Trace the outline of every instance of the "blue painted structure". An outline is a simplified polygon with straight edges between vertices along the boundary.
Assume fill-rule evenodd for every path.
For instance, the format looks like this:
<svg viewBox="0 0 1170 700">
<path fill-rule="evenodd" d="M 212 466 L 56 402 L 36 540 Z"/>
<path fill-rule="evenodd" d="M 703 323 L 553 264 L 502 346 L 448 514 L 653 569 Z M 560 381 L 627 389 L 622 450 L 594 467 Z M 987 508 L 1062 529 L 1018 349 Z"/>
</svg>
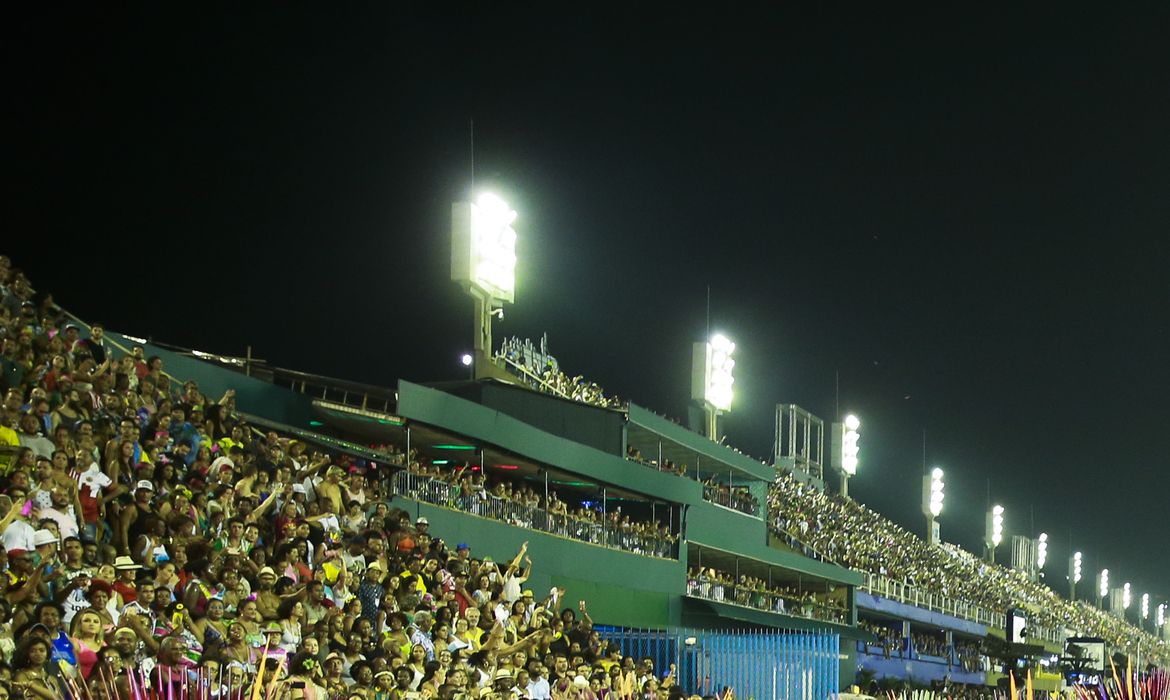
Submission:
<svg viewBox="0 0 1170 700">
<path fill-rule="evenodd" d="M 822 700 L 837 692 L 839 679 L 839 635 L 802 632 L 735 630 L 692 630 L 681 628 L 662 630 L 633 629 L 597 626 L 602 638 L 618 644 L 623 654 L 640 659 L 649 655 L 654 661 L 655 675 L 662 679 L 672 663 L 678 668 L 677 681 L 687 694 L 722 694 L 724 687 L 733 687 L 736 697 L 760 700 Z"/>
</svg>

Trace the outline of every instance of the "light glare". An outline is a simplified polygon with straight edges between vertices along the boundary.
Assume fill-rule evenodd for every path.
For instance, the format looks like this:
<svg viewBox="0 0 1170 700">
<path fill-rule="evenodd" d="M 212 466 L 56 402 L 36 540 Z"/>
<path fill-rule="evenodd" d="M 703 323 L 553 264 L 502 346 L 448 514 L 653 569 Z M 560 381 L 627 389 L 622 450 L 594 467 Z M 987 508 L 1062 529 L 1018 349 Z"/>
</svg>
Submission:
<svg viewBox="0 0 1170 700">
<path fill-rule="evenodd" d="M 730 410 L 733 398 L 733 386 L 734 382 L 733 371 L 736 362 L 732 358 L 735 348 L 735 344 L 722 334 L 714 334 L 707 344 L 707 361 L 705 398 L 716 410 L 725 411 Z"/>
<path fill-rule="evenodd" d="M 500 197 L 484 192 L 471 207 L 471 230 L 472 262 L 474 274 L 473 281 L 493 298 L 513 302 L 515 289 L 516 247 L 517 234 L 512 226 L 518 215 Z"/>
<path fill-rule="evenodd" d="M 842 439 L 842 470 L 851 475 L 855 475 L 859 464 L 859 433 L 860 421 L 855 415 L 849 414 L 844 420 L 845 429 Z"/>
<path fill-rule="evenodd" d="M 1043 570 L 1047 559 L 1048 547 L 1048 537 L 1046 533 L 1041 533 L 1038 539 L 1037 552 L 1037 570 Z"/>
</svg>

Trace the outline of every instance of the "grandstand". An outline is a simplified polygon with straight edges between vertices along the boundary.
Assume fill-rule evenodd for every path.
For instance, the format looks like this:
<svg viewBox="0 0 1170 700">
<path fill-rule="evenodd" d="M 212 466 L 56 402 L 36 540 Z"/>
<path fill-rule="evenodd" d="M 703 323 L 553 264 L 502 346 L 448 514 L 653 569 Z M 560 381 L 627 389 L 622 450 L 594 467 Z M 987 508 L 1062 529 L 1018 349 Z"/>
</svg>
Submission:
<svg viewBox="0 0 1170 700">
<path fill-rule="evenodd" d="M 23 497 L 43 499 L 42 512 L 74 507 L 55 498 L 76 494 L 77 535 L 95 550 L 62 565 L 97 581 L 104 563 L 115 572 L 106 587 L 127 599 L 137 583 L 176 599 L 144 613 L 176 630 L 140 629 L 124 606 L 110 613 L 109 633 L 137 637 L 136 656 L 167 665 L 159 640 L 173 635 L 218 663 L 240 663 L 249 681 L 262 682 L 253 646 L 213 645 L 212 599 L 223 600 L 250 640 L 264 642 L 273 624 L 291 667 L 321 684 L 365 682 L 356 654 L 385 661 L 402 650 L 378 651 L 386 638 L 423 647 L 430 661 L 439 649 L 509 648 L 550 660 L 549 680 L 574 680 L 557 654 L 592 681 L 610 652 L 660 670 L 676 665 L 668 681 L 690 694 L 709 695 L 717 682 L 763 697 L 821 697 L 867 679 L 996 686 L 1006 663 L 1031 665 L 1038 689 L 1059 688 L 1058 662 L 1068 638 L 1098 638 L 1136 663 L 1169 666 L 1165 641 L 1082 602 L 1070 602 L 1013 570 L 988 564 L 953 546 L 931 546 L 855 501 L 839 497 L 793 465 L 762 463 L 562 370 L 543 343 L 505 340 L 488 379 L 425 384 L 403 380 L 389 389 L 148 342 L 137 336 L 91 327 L 52 304 L 33 304 L 32 286 L 3 261 L 6 390 L 1 422 L 15 427 L 5 454 L 6 550 L 37 550 L 32 534 L 53 525 L 18 514 Z M 512 684 L 531 669 L 503 660 L 490 668 L 475 658 L 466 670 L 454 658 L 446 671 L 479 672 L 484 686 L 503 670 Z M 604 685 L 619 695 L 661 675 L 640 666 Z M 9 632 L 32 626 L 34 611 L 12 604 L 6 622 Z M 1011 610 L 1028 618 L 1023 639 L 1006 639 Z M 9 564 L 21 586 L 38 587 L 40 574 Z M 328 669 L 339 658 L 339 674 L 314 678 L 305 657 Z M 108 607 L 86 593 L 75 611 Z M 301 614 L 282 606 L 295 590 L 303 601 Z M 412 613 L 407 630 L 390 625 L 399 611 Z M 322 581 L 327 604 L 313 598 L 311 581 Z M 66 516 L 57 537 L 64 551 L 70 529 Z M 315 652 L 302 644 L 309 635 L 320 640 Z M 467 622 L 467 609 L 479 610 L 479 623 Z M 27 475 L 41 475 L 31 493 Z M 184 622 L 180 602 L 194 613 Z"/>
</svg>

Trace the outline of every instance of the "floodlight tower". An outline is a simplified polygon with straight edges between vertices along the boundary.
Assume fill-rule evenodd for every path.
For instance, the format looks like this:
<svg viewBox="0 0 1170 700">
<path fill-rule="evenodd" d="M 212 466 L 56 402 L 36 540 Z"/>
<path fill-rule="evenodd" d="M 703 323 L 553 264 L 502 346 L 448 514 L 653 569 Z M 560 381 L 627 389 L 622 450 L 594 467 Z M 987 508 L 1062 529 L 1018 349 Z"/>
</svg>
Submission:
<svg viewBox="0 0 1170 700">
<path fill-rule="evenodd" d="M 483 193 L 473 202 L 457 202 L 452 205 L 452 279 L 464 287 L 474 301 L 475 323 L 473 377 L 481 378 L 491 374 L 493 346 L 492 339 L 492 316 L 503 318 L 503 303 L 514 303 L 517 235 L 513 227 L 517 214 L 504 200 L 493 194 Z"/>
<path fill-rule="evenodd" d="M 1036 551 L 1036 580 L 1043 576 L 1043 570 L 1047 560 L 1048 548 L 1048 534 L 1043 532 L 1038 536 Z"/>
<path fill-rule="evenodd" d="M 736 345 L 725 336 L 717 333 L 706 342 L 695 343 L 693 347 L 692 380 L 692 398 L 702 402 L 706 418 L 706 433 L 708 438 L 718 442 L 718 415 L 730 411 L 733 398 L 733 371 L 735 362 L 732 357 Z"/>
<path fill-rule="evenodd" d="M 928 476 L 924 474 L 922 484 L 922 508 L 927 520 L 928 544 L 937 545 L 941 543 L 938 519 L 942 511 L 945 498 L 944 490 L 945 486 L 943 469 L 935 467 Z"/>
<path fill-rule="evenodd" d="M 1109 594 L 1109 571 L 1107 568 L 1101 570 L 1097 577 L 1097 593 L 1101 609 L 1104 609 L 1104 602 Z"/>
<path fill-rule="evenodd" d="M 1149 619 L 1149 611 L 1150 597 L 1148 593 L 1143 593 L 1141 597 L 1140 613 L 1143 627 Z"/>
<path fill-rule="evenodd" d="M 1157 606 L 1155 620 L 1157 629 L 1161 632 L 1166 622 L 1166 615 L 1165 615 L 1167 606 L 1164 602 Z"/>
<path fill-rule="evenodd" d="M 844 497 L 848 498 L 848 481 L 849 477 L 856 474 L 859 462 L 859 435 L 860 421 L 856 415 L 851 414 L 846 416 L 843 422 L 832 424 L 831 452 L 830 456 L 831 466 L 839 472 L 841 479 L 840 493 Z"/>
<path fill-rule="evenodd" d="M 1004 527 L 1004 507 L 998 504 L 993 506 L 986 516 L 986 523 L 985 542 L 987 546 L 989 563 L 995 564 L 995 549 L 1002 542 Z"/>
<path fill-rule="evenodd" d="M 1069 560 L 1069 572 L 1068 577 L 1070 585 L 1070 600 L 1076 601 L 1076 586 L 1082 578 L 1082 552 L 1076 551 Z"/>
</svg>

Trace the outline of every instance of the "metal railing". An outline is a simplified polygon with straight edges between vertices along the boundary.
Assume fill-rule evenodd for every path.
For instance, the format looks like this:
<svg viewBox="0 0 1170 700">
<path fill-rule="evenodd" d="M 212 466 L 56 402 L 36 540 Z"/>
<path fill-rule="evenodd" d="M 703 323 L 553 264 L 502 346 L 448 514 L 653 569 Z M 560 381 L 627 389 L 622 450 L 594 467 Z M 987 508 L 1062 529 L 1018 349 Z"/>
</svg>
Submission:
<svg viewBox="0 0 1170 700">
<path fill-rule="evenodd" d="M 732 584 L 688 578 L 686 595 L 692 597 L 774 613 L 819 620 L 841 624 L 848 624 L 846 608 L 831 606 L 804 599 L 785 596 L 771 591 L 754 589 Z"/>
<path fill-rule="evenodd" d="M 889 599 L 946 614 L 963 619 L 997 628 L 1003 628 L 1006 624 L 1006 616 L 983 607 L 963 602 L 947 596 L 922 590 L 915 586 L 879 575 L 861 571 L 864 578 L 861 589 Z"/>
<path fill-rule="evenodd" d="M 712 696 L 723 693 L 725 688 L 733 688 L 735 697 L 762 700 L 827 700 L 835 697 L 840 683 L 840 636 L 835 634 L 792 630 L 635 629 L 598 626 L 597 630 L 604 641 L 618 646 L 624 656 L 652 660 L 655 674 L 660 678 L 673 666 L 675 681 L 686 695 Z M 635 694 L 642 696 L 642 687 Z"/>
<path fill-rule="evenodd" d="M 732 491 L 723 491 L 717 485 L 703 484 L 703 499 L 709 502 L 753 517 L 760 518 L 759 503 L 748 494 Z"/>
<path fill-rule="evenodd" d="M 404 471 L 394 475 L 393 482 L 395 494 L 411 499 L 510 524 L 592 544 L 647 556 L 672 559 L 678 559 L 677 542 L 674 538 L 651 537 L 612 527 L 608 523 L 585 520 L 568 515 L 550 512 L 543 508 L 496 497 L 486 493 L 464 494 L 460 486 L 438 478 L 419 475 Z"/>
</svg>

